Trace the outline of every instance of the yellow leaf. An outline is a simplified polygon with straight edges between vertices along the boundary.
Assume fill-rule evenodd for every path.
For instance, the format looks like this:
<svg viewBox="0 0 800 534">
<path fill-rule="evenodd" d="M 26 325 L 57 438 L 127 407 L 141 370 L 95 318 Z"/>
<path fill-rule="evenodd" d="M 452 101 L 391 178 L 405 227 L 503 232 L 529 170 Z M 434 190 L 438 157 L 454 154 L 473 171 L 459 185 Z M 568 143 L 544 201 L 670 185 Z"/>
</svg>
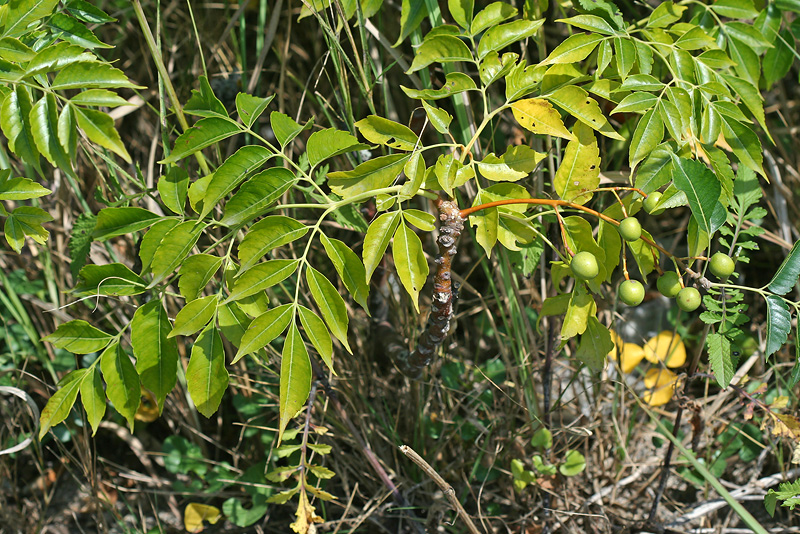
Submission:
<svg viewBox="0 0 800 534">
<path fill-rule="evenodd" d="M 772 412 L 768 412 L 773 420 L 773 425 L 772 434 L 775 436 L 782 436 L 793 440 L 796 442 L 800 442 L 800 420 L 793 416 L 785 414 L 777 414 Z"/>
<path fill-rule="evenodd" d="M 189 503 L 186 507 L 184 513 L 184 525 L 186 530 L 193 533 L 197 533 L 203 531 L 203 521 L 207 521 L 211 524 L 216 524 L 221 517 L 221 513 L 219 509 L 213 506 L 196 503 Z"/>
<path fill-rule="evenodd" d="M 542 99 L 532 98 L 517 101 L 511 105 L 512 111 L 515 118 L 522 127 L 534 133 L 554 136 L 572 140 L 576 137 L 567 130 L 562 120 L 559 112 L 553 108 L 549 101 Z"/>
<path fill-rule="evenodd" d="M 618 348 L 623 346 L 624 342 L 613 329 L 609 331 L 611 339 L 614 344 L 614 348 L 608 353 L 608 357 L 614 360 L 618 360 Z"/>
<path fill-rule="evenodd" d="M 573 132 L 576 138 L 568 143 L 562 162 L 557 170 L 553 183 L 553 187 L 559 198 L 579 204 L 584 204 L 591 199 L 592 194 L 586 192 L 596 189 L 600 182 L 600 156 L 598 144 L 593 129 L 579 121 L 573 128 Z"/>
<path fill-rule="evenodd" d="M 685 363 L 686 359 L 686 349 L 679 335 L 669 331 L 663 331 L 650 339 L 644 347 L 644 355 L 646 359 L 652 363 L 664 362 L 666 366 L 672 368 L 679 367 Z"/>
<path fill-rule="evenodd" d="M 151 422 L 159 417 L 159 407 L 155 395 L 150 391 L 142 387 L 141 390 L 141 402 L 134 417 L 138 421 L 147 422 Z"/>
<path fill-rule="evenodd" d="M 310 505 L 307 495 L 305 491 L 299 492 L 299 500 L 298 507 L 295 514 L 298 519 L 290 525 L 293 531 L 299 534 L 313 534 L 317 531 L 313 523 L 322 523 L 323 519 L 316 514 L 314 506 Z"/>
<path fill-rule="evenodd" d="M 648 404 L 652 406 L 660 406 L 666 404 L 672 397 L 676 387 L 677 375 L 668 369 L 659 369 L 655 368 L 649 370 L 646 374 L 644 381 L 645 385 L 648 389 L 643 396 L 643 400 Z"/>
<path fill-rule="evenodd" d="M 633 343 L 625 343 L 618 335 L 615 331 L 611 330 L 610 333 L 614 348 L 608 353 L 608 357 L 613 360 L 617 360 L 621 351 L 622 358 L 620 366 L 624 373 L 630 373 L 637 366 L 644 356 L 644 351 L 642 347 Z"/>
</svg>

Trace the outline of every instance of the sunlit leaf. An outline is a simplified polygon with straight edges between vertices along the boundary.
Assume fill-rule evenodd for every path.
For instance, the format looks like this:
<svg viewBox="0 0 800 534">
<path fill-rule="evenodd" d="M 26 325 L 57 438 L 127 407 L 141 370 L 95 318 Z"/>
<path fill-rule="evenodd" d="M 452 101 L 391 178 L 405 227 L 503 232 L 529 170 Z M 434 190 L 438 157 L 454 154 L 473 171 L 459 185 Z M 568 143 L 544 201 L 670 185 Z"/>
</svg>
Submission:
<svg viewBox="0 0 800 534">
<path fill-rule="evenodd" d="M 303 306 L 298 306 L 298 313 L 306 335 L 309 340 L 317 351 L 319 355 L 331 371 L 335 373 L 332 362 L 333 348 L 331 338 L 328 329 L 322 320 L 311 310 Z"/>
<path fill-rule="evenodd" d="M 163 410 L 165 398 L 174 387 L 177 379 L 178 349 L 176 341 L 167 337 L 172 327 L 169 321 L 166 310 L 160 300 L 155 299 L 139 307 L 136 311 L 131 322 L 131 344 L 136 361 L 136 368 L 140 376 L 142 386 L 150 391 L 155 395 L 159 411 Z"/>
<path fill-rule="evenodd" d="M 306 282 L 314 300 L 331 332 L 342 344 L 348 352 L 352 353 L 347 337 L 348 324 L 349 320 L 345 303 L 336 288 L 324 275 L 309 265 L 306 271 Z"/>
<path fill-rule="evenodd" d="M 220 223 L 225 226 L 233 226 L 252 219 L 262 214 L 290 188 L 296 181 L 295 175 L 287 169 L 280 167 L 273 167 L 255 175 L 241 186 L 237 193 L 226 203 Z"/>
<path fill-rule="evenodd" d="M 328 237 L 324 234 L 320 234 L 320 239 L 325 249 L 328 258 L 333 264 L 339 276 L 355 301 L 368 313 L 368 302 L 369 286 L 366 281 L 367 277 L 364 265 L 355 252 L 342 241 Z"/>
<path fill-rule="evenodd" d="M 101 356 L 100 363 L 103 376 L 106 383 L 106 393 L 114 408 L 127 420 L 131 433 L 133 430 L 134 418 L 141 399 L 141 389 L 139 376 L 133 363 L 128 355 L 121 347 L 117 341 L 106 349 Z"/>
<path fill-rule="evenodd" d="M 365 138 L 370 142 L 391 147 L 398 150 L 409 151 L 413 150 L 419 142 L 418 138 L 411 129 L 406 126 L 376 115 L 369 115 L 369 116 L 353 124 Z"/>
<path fill-rule="evenodd" d="M 276 259 L 257 264 L 252 267 L 237 278 L 229 296 L 224 302 L 230 302 L 240 300 L 260 292 L 279 283 L 289 277 L 297 270 L 300 260 Z"/>
<path fill-rule="evenodd" d="M 215 413 L 228 386 L 229 375 L 225 365 L 225 356 L 220 335 L 215 325 L 211 322 L 203 331 L 192 346 L 191 355 L 186 372 L 187 389 L 198 411 L 207 418 Z"/>
<path fill-rule="evenodd" d="M 239 245 L 238 256 L 241 263 L 240 275 L 255 264 L 266 254 L 276 248 L 294 241 L 307 233 L 308 227 L 293 219 L 282 215 L 272 215 L 264 218 L 251 227 Z"/>
<path fill-rule="evenodd" d="M 218 302 L 217 295 L 210 295 L 210 296 L 199 298 L 187 303 L 176 315 L 173 328 L 167 337 L 171 338 L 179 335 L 184 336 L 188 336 L 205 327 L 214 315 Z"/>
<path fill-rule="evenodd" d="M 573 132 L 576 138 L 568 143 L 564 156 L 553 181 L 553 186 L 557 195 L 561 198 L 579 204 L 583 204 L 589 201 L 592 195 L 586 192 L 596 189 L 600 182 L 600 160 L 599 149 L 593 129 L 580 122 L 575 125 Z"/>
<path fill-rule="evenodd" d="M 381 261 L 400 221 L 400 214 L 398 211 L 383 213 L 371 223 L 365 236 L 363 248 L 363 262 L 365 267 L 366 283 L 369 283 L 373 273 Z"/>
<path fill-rule="evenodd" d="M 101 350 L 111 342 L 112 336 L 96 328 L 85 321 L 81 320 L 72 320 L 58 326 L 55 332 L 41 339 L 51 343 L 56 347 L 77 354 L 88 354 Z"/>
<path fill-rule="evenodd" d="M 303 408 L 308 396 L 311 385 L 311 367 L 307 350 L 296 325 L 292 323 L 287 334 L 282 353 L 280 379 L 280 405 L 279 440 L 289 421 Z"/>
<path fill-rule="evenodd" d="M 43 438 L 52 427 L 57 425 L 63 421 L 69 414 L 76 400 L 81 387 L 82 383 L 86 377 L 87 369 L 76 369 L 67 374 L 59 383 L 57 391 L 51 396 L 40 415 L 39 422 L 39 441 Z"/>
<path fill-rule="evenodd" d="M 418 296 L 425 283 L 429 270 L 419 237 L 409 228 L 404 224 L 400 224 L 395 234 L 392 251 L 396 269 L 401 282 L 410 296 L 417 312 L 419 314 Z"/>
<path fill-rule="evenodd" d="M 272 309 L 266 312 L 253 320 L 245 333 L 242 337 L 239 349 L 232 362 L 235 363 L 244 356 L 255 352 L 264 347 L 284 332 L 291 321 L 293 316 L 293 308 L 291 304 L 285 304 Z"/>
<path fill-rule="evenodd" d="M 211 145 L 235 135 L 241 131 L 239 126 L 234 122 L 230 120 L 217 117 L 208 117 L 201 119 L 192 127 L 179 136 L 170 155 L 158 163 L 165 164 L 174 163 L 185 157 Z"/>
<path fill-rule="evenodd" d="M 434 63 L 446 63 L 460 61 L 473 61 L 473 56 L 469 49 L 463 41 L 456 37 L 445 35 L 440 35 L 425 40 L 421 46 L 417 49 L 416 54 L 412 63 L 406 74 L 410 74 L 426 67 Z"/>
</svg>

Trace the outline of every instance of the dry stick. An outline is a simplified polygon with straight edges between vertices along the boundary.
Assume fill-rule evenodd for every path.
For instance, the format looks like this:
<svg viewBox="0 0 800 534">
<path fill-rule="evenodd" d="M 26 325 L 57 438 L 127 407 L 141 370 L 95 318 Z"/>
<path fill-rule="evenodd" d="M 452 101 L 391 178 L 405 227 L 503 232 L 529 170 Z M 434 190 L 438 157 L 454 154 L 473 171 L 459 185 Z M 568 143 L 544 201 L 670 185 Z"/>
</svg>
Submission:
<svg viewBox="0 0 800 534">
<path fill-rule="evenodd" d="M 455 491 L 423 458 L 407 445 L 401 445 L 398 449 L 418 466 L 437 484 L 461 519 L 465 522 L 470 533 L 475 534 L 481 534 L 470 517 L 466 512 L 456 496 Z"/>
<path fill-rule="evenodd" d="M 551 317 L 548 326 L 549 333 L 548 338 L 548 342 L 544 365 L 542 371 L 543 407 L 543 421 L 544 427 L 549 431 L 551 427 L 551 398 L 552 376 L 552 362 L 554 357 L 557 338 L 558 322 L 556 317 Z M 544 515 L 543 534 L 550 534 L 550 524 L 548 520 L 550 515 L 550 506 L 551 496 L 550 492 L 544 492 L 542 505 L 544 510 Z M 550 453 L 550 448 L 545 452 Z"/>
</svg>

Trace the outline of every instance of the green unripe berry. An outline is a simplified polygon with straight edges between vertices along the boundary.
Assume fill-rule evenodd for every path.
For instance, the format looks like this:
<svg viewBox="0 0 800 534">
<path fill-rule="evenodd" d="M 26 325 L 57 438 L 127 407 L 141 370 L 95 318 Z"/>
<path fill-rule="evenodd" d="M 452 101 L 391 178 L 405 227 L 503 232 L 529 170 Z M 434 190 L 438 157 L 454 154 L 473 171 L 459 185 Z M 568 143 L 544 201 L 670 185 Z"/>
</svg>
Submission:
<svg viewBox="0 0 800 534">
<path fill-rule="evenodd" d="M 642 231 L 641 225 L 637 219 L 633 217 L 627 217 L 621 221 L 618 229 L 621 236 L 626 242 L 633 242 L 637 240 L 641 237 Z"/>
<path fill-rule="evenodd" d="M 735 264 L 733 259 L 721 252 L 717 252 L 709 259 L 709 271 L 721 280 L 725 280 L 734 272 Z"/>
<path fill-rule="evenodd" d="M 677 294 L 677 305 L 684 311 L 691 312 L 697 309 L 701 303 L 701 296 L 699 291 L 693 287 L 685 287 Z"/>
<path fill-rule="evenodd" d="M 590 280 L 596 277 L 599 273 L 599 267 L 595 257 L 592 253 L 585 251 L 576 253 L 569 265 L 575 278 L 583 280 Z"/>
<path fill-rule="evenodd" d="M 673 271 L 668 271 L 657 280 L 657 289 L 665 296 L 669 298 L 676 297 L 682 288 L 680 275 Z"/>
<path fill-rule="evenodd" d="M 620 285 L 618 294 L 621 301 L 630 306 L 637 306 L 643 301 L 645 294 L 644 286 L 638 280 L 626 280 Z"/>
<path fill-rule="evenodd" d="M 643 203 L 644 210 L 648 213 L 654 215 L 658 215 L 664 211 L 664 208 L 655 209 L 662 196 L 660 192 L 653 192 L 648 195 L 645 199 Z"/>
</svg>

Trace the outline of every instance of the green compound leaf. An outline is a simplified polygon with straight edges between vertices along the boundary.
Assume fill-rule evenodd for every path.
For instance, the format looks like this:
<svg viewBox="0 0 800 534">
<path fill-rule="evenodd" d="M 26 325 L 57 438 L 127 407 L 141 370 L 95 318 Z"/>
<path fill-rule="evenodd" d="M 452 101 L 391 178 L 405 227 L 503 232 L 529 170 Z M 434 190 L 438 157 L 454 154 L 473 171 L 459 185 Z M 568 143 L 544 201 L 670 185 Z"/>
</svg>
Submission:
<svg viewBox="0 0 800 534">
<path fill-rule="evenodd" d="M 228 303 L 246 298 L 262 291 L 279 283 L 289 277 L 297 270 L 300 260 L 277 259 L 258 264 L 249 269 L 236 279 L 236 281 L 230 294 L 223 303 Z"/>
<path fill-rule="evenodd" d="M 729 385 L 734 373 L 734 364 L 731 352 L 731 345 L 729 340 L 721 334 L 716 333 L 708 334 L 707 341 L 709 363 L 710 363 L 716 379 L 721 388 L 725 388 Z"/>
<path fill-rule="evenodd" d="M 265 212 L 271 204 L 278 200 L 297 180 L 295 175 L 287 169 L 280 167 L 274 167 L 259 173 L 243 184 L 234 196 L 226 203 L 220 224 L 230 227 L 251 220 Z"/>
<path fill-rule="evenodd" d="M 120 263 L 114 263 L 105 265 L 88 265 L 82 268 L 78 275 L 78 282 L 72 292 L 79 296 L 97 295 L 118 296 L 126 296 L 139 294 L 145 291 L 146 283 L 135 273 L 126 266 Z"/>
<path fill-rule="evenodd" d="M 476 163 L 478 172 L 487 179 L 493 181 L 506 181 L 515 182 L 525 177 L 535 169 L 540 161 L 546 157 L 546 154 L 537 152 L 526 145 L 519 145 L 508 148 L 505 154 L 499 157 L 496 156 L 492 153 L 488 154 L 482 161 Z"/>
<path fill-rule="evenodd" d="M 402 0 L 401 5 L 400 34 L 394 46 L 396 47 L 402 43 L 420 24 L 424 19 L 427 14 L 427 9 L 424 0 Z"/>
<path fill-rule="evenodd" d="M 414 197 L 417 193 L 422 185 L 425 178 L 426 171 L 425 162 L 419 151 L 412 153 L 405 164 L 403 169 L 407 179 L 402 188 L 398 196 L 398 201 L 402 202 Z"/>
<path fill-rule="evenodd" d="M 158 215 L 143 208 L 133 207 L 123 207 L 121 208 L 104 208 L 98 213 L 96 226 L 92 234 L 93 238 L 98 241 L 103 241 L 118 236 L 138 231 L 148 227 L 162 218 Z"/>
<path fill-rule="evenodd" d="M 688 8 L 685 6 L 677 6 L 671 1 L 666 1 L 659 4 L 649 17 L 647 27 L 650 28 L 660 28 L 668 26 L 680 19 L 683 13 Z"/>
<path fill-rule="evenodd" d="M 461 186 L 474 177 L 474 166 L 470 165 L 466 166 L 450 154 L 443 154 L 437 160 L 434 170 L 435 175 L 442 189 L 452 196 L 454 188 Z"/>
<path fill-rule="evenodd" d="M 202 209 L 200 213 L 200 219 L 204 218 L 212 211 L 219 201 L 225 197 L 232 191 L 246 178 L 248 174 L 255 171 L 276 155 L 261 146 L 248 145 L 241 148 L 227 159 L 208 179 L 210 180 L 202 196 L 203 200 Z"/>
<path fill-rule="evenodd" d="M 753 19 L 758 17 L 759 13 L 754 6 L 752 0 L 718 0 L 713 4 L 708 7 L 716 13 L 725 17 L 741 19 Z"/>
<path fill-rule="evenodd" d="M 619 103 L 610 113 L 612 115 L 620 113 L 629 113 L 647 111 L 653 108 L 658 101 L 658 98 L 653 94 L 645 92 L 634 92 L 623 98 Z"/>
<path fill-rule="evenodd" d="M 39 244 L 45 245 L 48 235 L 48 231 L 43 228 L 42 224 L 53 220 L 52 216 L 40 208 L 28 206 L 19 206 L 7 216 L 4 226 L 5 237 L 10 246 L 19 254 L 25 242 L 25 237 L 29 237 Z"/>
<path fill-rule="evenodd" d="M 405 73 L 410 74 L 426 67 L 434 63 L 447 63 L 459 61 L 469 62 L 473 61 L 473 56 L 469 49 L 463 41 L 457 37 L 445 35 L 439 35 L 432 38 L 426 39 L 418 49 L 410 68 Z"/>
<path fill-rule="evenodd" d="M 570 85 L 559 88 L 546 97 L 557 105 L 579 120 L 606 136 L 613 139 L 624 140 L 624 138 L 614 131 L 603 114 L 597 102 L 589 96 L 585 90 L 579 87 L 573 85 Z"/>
<path fill-rule="evenodd" d="M 174 163 L 185 157 L 211 145 L 228 138 L 241 132 L 240 126 L 230 120 L 217 117 L 209 117 L 201 119 L 193 126 L 180 135 L 176 141 L 173 149 L 169 156 L 158 163 L 169 164 Z"/>
<path fill-rule="evenodd" d="M 306 282 L 314 300 L 331 332 L 342 344 L 348 352 L 353 354 L 347 339 L 348 317 L 345 303 L 334 285 L 321 273 L 309 265 L 306 272 Z"/>
<path fill-rule="evenodd" d="M 240 276 L 259 261 L 264 255 L 276 248 L 295 241 L 307 233 L 308 227 L 289 217 L 278 215 L 266 217 L 252 226 L 247 233 L 239 246 L 238 255 L 241 264 L 239 275 Z"/>
<path fill-rule="evenodd" d="M 477 88 L 474 80 L 466 74 L 458 72 L 453 72 L 446 75 L 444 85 L 439 89 L 422 89 L 424 90 L 411 89 L 404 86 L 400 86 L 404 93 L 410 98 L 415 99 L 436 100 L 449 97 L 470 90 L 476 90 Z"/>
<path fill-rule="evenodd" d="M 790 252 L 778 269 L 767 287 L 769 290 L 777 295 L 785 295 L 794 288 L 797 283 L 800 276 L 800 241 L 795 243 Z"/>
<path fill-rule="evenodd" d="M 237 93 L 235 100 L 236 107 L 239 116 L 247 127 L 250 128 L 265 110 L 274 97 L 274 95 L 264 98 L 251 95 L 244 93 Z"/>
<path fill-rule="evenodd" d="M 518 123 L 524 128 L 536 134 L 550 135 L 571 140 L 575 137 L 566 129 L 560 115 L 547 100 L 535 98 L 516 101 L 511 106 L 513 114 Z"/>
<path fill-rule="evenodd" d="M 43 438 L 50 428 L 59 424 L 68 416 L 76 400 L 79 391 L 89 369 L 76 369 L 67 374 L 58 384 L 58 389 L 50 398 L 40 415 L 39 441 Z"/>
<path fill-rule="evenodd" d="M 33 76 L 37 74 L 59 70 L 72 63 L 99 63 L 96 56 L 90 52 L 86 51 L 83 47 L 74 45 L 65 42 L 61 42 L 46 47 L 37 52 L 36 56 L 29 62 L 25 73 L 27 77 Z"/>
<path fill-rule="evenodd" d="M 410 155 L 406 154 L 394 154 L 390 155 L 377 157 L 360 164 L 354 169 L 350 171 L 341 171 L 329 173 L 328 180 L 331 190 L 336 194 L 346 199 L 374 190 L 387 187 L 392 184 L 402 171 L 404 166 Z"/>
<path fill-rule="evenodd" d="M 228 386 L 229 375 L 225 365 L 225 357 L 221 337 L 213 322 L 200 334 L 192 347 L 191 356 L 186 371 L 187 389 L 198 411 L 207 418 L 215 413 Z"/>
<path fill-rule="evenodd" d="M 71 106 L 74 110 L 77 123 L 80 128 L 92 142 L 115 153 L 121 157 L 130 164 L 131 159 L 117 131 L 114 126 L 114 120 L 107 114 L 100 111 Z"/>
<path fill-rule="evenodd" d="M 79 93 L 70 99 L 70 102 L 75 105 L 115 107 L 124 106 L 131 106 L 132 104 L 114 92 L 107 89 L 88 89 Z"/>
<path fill-rule="evenodd" d="M 241 339 L 239 349 L 231 364 L 238 362 L 244 356 L 255 352 L 263 348 L 285 331 L 292 319 L 294 311 L 292 304 L 288 304 L 279 306 L 268 311 L 259 316 L 252 321 Z"/>
<path fill-rule="evenodd" d="M 607 21 L 599 16 L 584 14 L 565 19 L 557 19 L 556 22 L 566 23 L 572 26 L 586 30 L 595 32 L 606 35 L 614 35 L 618 33 Z"/>
<path fill-rule="evenodd" d="M 383 213 L 371 223 L 365 236 L 363 248 L 363 261 L 365 268 L 365 282 L 368 284 L 374 271 L 380 263 L 400 221 L 400 211 Z"/>
<path fill-rule="evenodd" d="M 419 307 L 418 302 L 419 294 L 426 281 L 429 272 L 429 268 L 423 251 L 421 241 L 415 233 L 402 222 L 395 233 L 392 250 L 396 269 L 402 284 L 411 297 L 415 309 L 419 314 Z"/>
<path fill-rule="evenodd" d="M 609 353 L 614 347 L 614 343 L 611 338 L 608 328 L 601 324 L 595 316 L 590 316 L 587 322 L 587 326 L 575 354 L 576 358 L 582 362 L 594 372 L 598 372 L 602 370 L 605 364 L 606 358 Z"/>
<path fill-rule="evenodd" d="M 188 337 L 207 325 L 214 315 L 217 308 L 218 300 L 216 295 L 209 296 L 196 299 L 186 304 L 178 313 L 175 318 L 174 326 L 167 337 L 172 338 L 179 335 Z"/>
<path fill-rule="evenodd" d="M 579 204 L 584 204 L 591 199 L 592 194 L 586 192 L 596 189 L 600 182 L 600 159 L 598 143 L 593 130 L 582 122 L 578 122 L 572 130 L 576 138 L 568 143 L 563 159 L 556 173 L 553 184 L 556 194 L 561 198 Z"/>
<path fill-rule="evenodd" d="M 780 349 L 786 342 L 791 329 L 791 315 L 787 304 L 782 298 L 775 296 L 769 295 L 765 297 L 767 305 L 767 323 L 766 342 L 765 357 L 769 357 Z"/>
<path fill-rule="evenodd" d="M 721 124 L 723 136 L 739 160 L 741 164 L 761 175 L 766 176 L 762 166 L 763 162 L 762 147 L 757 135 L 750 128 L 735 120 L 723 115 Z"/>
<path fill-rule="evenodd" d="M 603 40 L 602 35 L 581 33 L 569 37 L 554 49 L 542 63 L 543 65 L 556 64 L 567 64 L 576 63 L 585 59 L 597 46 L 599 42 Z"/>
<path fill-rule="evenodd" d="M 105 413 L 106 409 L 106 394 L 103 385 L 100 372 L 95 366 L 90 369 L 86 369 L 87 373 L 80 383 L 80 388 L 81 400 L 89 422 L 92 429 L 92 436 L 94 436 Z"/>
<path fill-rule="evenodd" d="M 152 288 L 166 278 L 180 265 L 196 243 L 206 225 L 191 220 L 176 225 L 165 234 L 153 256 L 152 265 L 153 279 L 147 288 Z"/>
<path fill-rule="evenodd" d="M 366 270 L 364 265 L 353 250 L 343 242 L 336 239 L 330 238 L 323 233 L 320 238 L 329 259 L 333 264 L 339 276 L 354 300 L 369 314 L 368 304 L 369 286 L 367 282 Z"/>
<path fill-rule="evenodd" d="M 726 217 L 726 211 L 719 201 L 721 192 L 721 185 L 713 172 L 700 162 L 679 157 L 673 154 L 672 158 L 673 164 L 673 182 L 678 190 L 685 193 L 693 216 L 703 231 L 710 237 L 724 224 Z"/>
<path fill-rule="evenodd" d="M 283 347 L 280 376 L 280 403 L 279 442 L 288 423 L 303 407 L 309 395 L 311 384 L 311 367 L 308 353 L 297 326 L 292 322 Z"/>
<path fill-rule="evenodd" d="M 131 344 L 136 361 L 136 368 L 140 376 L 142 386 L 152 392 L 156 398 L 160 413 L 163 409 L 166 397 L 176 384 L 179 354 L 176 341 L 168 338 L 168 334 L 172 328 L 166 311 L 160 300 L 152 300 L 137 309 L 131 322 Z"/>
<path fill-rule="evenodd" d="M 114 407 L 127 421 L 132 433 L 135 415 L 141 400 L 141 389 L 139 376 L 128 354 L 123 351 L 119 343 L 115 342 L 106 349 L 101 356 L 100 363 L 103 376 L 106 383 L 106 394 Z"/>
<path fill-rule="evenodd" d="M 16 36 L 25 34 L 28 27 L 33 23 L 38 21 L 52 13 L 59 3 L 59 0 L 12 0 L 7 3 L 7 8 L 5 20 L 5 26 L 3 30 L 3 36 Z"/>
<path fill-rule="evenodd" d="M 314 133 L 309 138 L 307 144 L 307 153 L 310 165 L 313 167 L 325 160 L 338 155 L 359 150 L 371 148 L 367 145 L 359 143 L 354 136 L 346 132 L 334 129 L 325 129 Z"/>
<path fill-rule="evenodd" d="M 544 19 L 536 20 L 519 20 L 493 27 L 486 31 L 479 43 L 477 50 L 479 59 L 483 59 L 491 52 L 500 50 L 518 41 L 534 36 L 544 22 Z"/>
<path fill-rule="evenodd" d="M 335 373 L 332 362 L 333 348 L 330 334 L 322 319 L 311 310 L 301 305 L 298 305 L 298 313 L 306 335 L 322 359 L 331 371 Z"/>
<path fill-rule="evenodd" d="M 189 175 L 182 167 L 172 166 L 167 170 L 166 174 L 160 177 L 157 184 L 158 191 L 162 202 L 169 210 L 178 215 L 183 215 L 189 184 Z"/>
<path fill-rule="evenodd" d="M 369 142 L 387 146 L 398 150 L 411 151 L 416 147 L 419 142 L 419 138 L 411 129 L 406 126 L 376 115 L 371 115 L 366 118 L 359 121 L 354 124 L 364 138 L 366 138 Z"/>
<path fill-rule="evenodd" d="M 81 320 L 74 320 L 62 324 L 57 327 L 56 331 L 41 340 L 52 343 L 55 347 L 63 349 L 75 354 L 89 354 L 101 350 L 109 344 L 112 339 L 112 336 L 96 328 L 85 321 Z"/>
<path fill-rule="evenodd" d="M 435 230 L 435 223 L 436 219 L 433 214 L 414 209 L 407 209 L 402 212 L 406 222 L 425 232 L 431 232 Z"/>
</svg>

